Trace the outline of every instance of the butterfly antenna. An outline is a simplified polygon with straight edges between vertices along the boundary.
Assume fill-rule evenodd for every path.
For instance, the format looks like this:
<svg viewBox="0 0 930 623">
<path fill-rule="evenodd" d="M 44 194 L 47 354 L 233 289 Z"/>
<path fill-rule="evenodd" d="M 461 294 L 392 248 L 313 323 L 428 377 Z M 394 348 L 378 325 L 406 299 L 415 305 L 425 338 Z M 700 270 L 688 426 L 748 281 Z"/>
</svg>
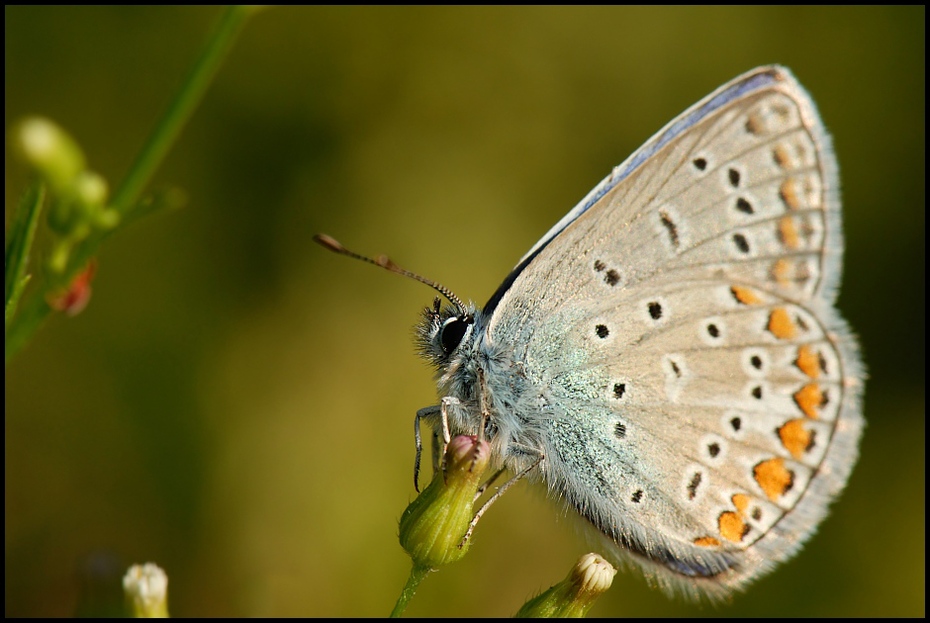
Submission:
<svg viewBox="0 0 930 623">
<path fill-rule="evenodd" d="M 444 296 L 460 310 L 462 314 L 466 314 L 466 308 L 463 302 L 449 289 L 435 282 L 415 273 L 406 270 L 397 265 L 385 255 L 381 255 L 373 259 L 363 255 L 353 252 L 331 237 L 325 234 L 318 234 L 313 237 L 313 240 L 331 251 L 381 267 L 391 272 L 413 279 L 429 286 Z"/>
</svg>

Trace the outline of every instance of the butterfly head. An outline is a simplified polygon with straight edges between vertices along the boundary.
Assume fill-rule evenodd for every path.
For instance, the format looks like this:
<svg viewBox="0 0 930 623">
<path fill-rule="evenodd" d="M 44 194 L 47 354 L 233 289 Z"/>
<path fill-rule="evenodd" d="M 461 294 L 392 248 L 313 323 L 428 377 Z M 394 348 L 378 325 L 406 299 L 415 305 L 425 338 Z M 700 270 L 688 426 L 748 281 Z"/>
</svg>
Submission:
<svg viewBox="0 0 930 623">
<path fill-rule="evenodd" d="M 474 341 L 475 317 L 476 309 L 455 303 L 443 306 L 440 297 L 436 297 L 432 306 L 424 309 L 420 323 L 416 326 L 416 338 L 421 355 L 438 369 L 446 368 L 458 353 L 468 352 L 467 346 Z"/>
</svg>

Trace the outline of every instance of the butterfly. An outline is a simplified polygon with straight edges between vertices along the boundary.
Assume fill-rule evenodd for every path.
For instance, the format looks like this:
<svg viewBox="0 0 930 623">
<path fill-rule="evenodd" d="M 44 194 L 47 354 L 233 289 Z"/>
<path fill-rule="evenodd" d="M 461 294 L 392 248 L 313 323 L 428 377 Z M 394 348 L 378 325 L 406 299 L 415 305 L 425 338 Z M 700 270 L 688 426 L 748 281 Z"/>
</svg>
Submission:
<svg viewBox="0 0 930 623">
<path fill-rule="evenodd" d="M 766 65 L 735 78 L 681 114 L 614 170 L 534 245 L 482 308 L 381 258 L 373 262 L 416 278 L 440 290 L 450 302 L 426 308 L 417 330 L 420 352 L 436 369 L 441 405 L 421 410 L 420 417 L 455 434 L 482 434 L 500 466 L 546 485 L 551 494 L 589 523 L 615 562 L 634 562 L 661 588 L 694 597 L 726 598 L 794 555 L 813 533 L 844 486 L 855 463 L 864 420 L 861 407 L 864 372 L 856 341 L 834 306 L 840 280 L 843 248 L 837 166 L 831 143 L 811 98 L 786 68 Z"/>
</svg>

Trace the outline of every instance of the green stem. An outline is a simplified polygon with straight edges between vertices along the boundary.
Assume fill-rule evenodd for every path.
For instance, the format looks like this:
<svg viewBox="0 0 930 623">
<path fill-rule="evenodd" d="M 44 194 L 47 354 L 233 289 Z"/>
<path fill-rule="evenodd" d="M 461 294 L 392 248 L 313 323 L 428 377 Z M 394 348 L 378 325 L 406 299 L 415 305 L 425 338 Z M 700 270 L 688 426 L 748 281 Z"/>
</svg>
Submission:
<svg viewBox="0 0 930 623">
<path fill-rule="evenodd" d="M 396 604 L 390 615 L 391 618 L 398 618 L 402 615 L 423 579 L 433 570 L 430 568 L 414 564 L 401 594 L 398 599 Z"/>
<path fill-rule="evenodd" d="M 228 8 L 214 29 L 200 57 L 191 70 L 180 89 L 139 154 L 126 177 L 114 194 L 111 205 L 122 214 L 133 207 L 138 200 L 143 190 L 197 106 L 245 22 L 254 9 L 243 6 L 234 6 Z"/>
<path fill-rule="evenodd" d="M 5 329 L 8 328 L 17 308 L 19 298 L 29 277 L 26 273 L 39 216 L 45 196 L 44 185 L 39 182 L 34 182 L 27 189 L 14 214 L 5 251 Z"/>
<path fill-rule="evenodd" d="M 5 341 L 5 360 L 7 364 L 16 353 L 28 342 L 44 321 L 52 310 L 49 306 L 44 297 L 33 291 L 31 296 L 26 299 L 19 314 L 17 314 Z"/>
</svg>

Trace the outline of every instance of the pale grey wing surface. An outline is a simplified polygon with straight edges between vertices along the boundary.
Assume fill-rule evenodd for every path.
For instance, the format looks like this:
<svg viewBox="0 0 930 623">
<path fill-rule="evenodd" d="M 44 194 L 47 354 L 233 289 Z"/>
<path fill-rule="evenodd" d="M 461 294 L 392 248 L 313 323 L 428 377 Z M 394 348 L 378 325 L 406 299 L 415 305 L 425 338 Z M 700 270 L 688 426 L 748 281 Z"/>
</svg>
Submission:
<svg viewBox="0 0 930 623">
<path fill-rule="evenodd" d="M 654 151 L 538 250 L 497 301 L 487 332 L 487 343 L 513 349 L 514 358 L 547 407 L 536 414 L 548 455 L 542 468 L 551 488 L 616 543 L 641 555 L 633 557 L 663 581 L 718 594 L 739 586 L 792 554 L 815 529 L 831 498 L 842 488 L 855 461 L 862 420 L 860 409 L 861 366 L 855 346 L 832 305 L 840 275 L 842 246 L 835 160 L 813 103 L 786 69 L 762 68 L 733 80 L 667 126 L 662 143 L 646 143 Z M 775 78 L 756 88 L 733 90 L 764 72 Z M 668 130 L 688 118 L 687 128 L 668 139 Z M 707 105 L 728 89 L 737 96 Z"/>
</svg>

